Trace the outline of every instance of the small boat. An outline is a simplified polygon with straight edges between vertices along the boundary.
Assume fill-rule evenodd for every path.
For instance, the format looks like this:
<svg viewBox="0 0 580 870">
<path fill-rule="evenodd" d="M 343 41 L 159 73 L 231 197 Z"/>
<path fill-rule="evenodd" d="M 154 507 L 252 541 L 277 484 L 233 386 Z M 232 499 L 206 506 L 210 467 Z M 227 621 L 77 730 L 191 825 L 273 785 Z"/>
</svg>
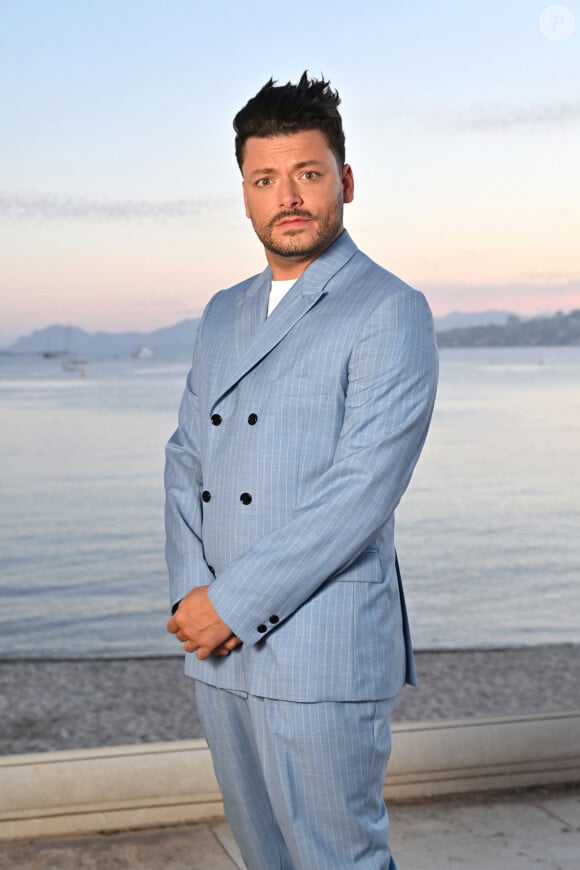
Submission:
<svg viewBox="0 0 580 870">
<path fill-rule="evenodd" d="M 131 355 L 134 359 L 147 359 L 153 356 L 153 351 L 148 347 L 144 345 L 140 345 Z"/>
</svg>

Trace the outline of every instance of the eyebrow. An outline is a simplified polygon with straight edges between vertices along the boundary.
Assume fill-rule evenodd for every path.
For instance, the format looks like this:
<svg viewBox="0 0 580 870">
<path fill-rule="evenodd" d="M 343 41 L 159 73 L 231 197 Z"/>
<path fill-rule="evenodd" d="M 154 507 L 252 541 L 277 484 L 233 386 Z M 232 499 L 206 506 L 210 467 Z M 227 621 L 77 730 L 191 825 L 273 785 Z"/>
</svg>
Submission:
<svg viewBox="0 0 580 870">
<path fill-rule="evenodd" d="M 324 166 L 323 161 L 311 159 L 298 162 L 299 163 L 294 164 L 293 169 L 301 169 L 310 166 Z M 259 168 L 250 173 L 250 177 L 275 174 L 276 170 L 272 167 L 265 167 L 263 168 Z"/>
</svg>

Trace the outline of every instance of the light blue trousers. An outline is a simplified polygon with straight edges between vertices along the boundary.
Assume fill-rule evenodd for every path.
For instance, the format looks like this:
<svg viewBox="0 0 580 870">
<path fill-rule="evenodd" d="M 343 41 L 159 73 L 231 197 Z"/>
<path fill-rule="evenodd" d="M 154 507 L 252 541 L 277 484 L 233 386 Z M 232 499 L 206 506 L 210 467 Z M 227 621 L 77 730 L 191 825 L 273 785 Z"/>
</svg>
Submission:
<svg viewBox="0 0 580 870">
<path fill-rule="evenodd" d="M 390 719 L 396 698 L 375 702 L 334 702 L 296 703 L 233 693 L 196 681 L 198 710 L 212 757 L 230 826 L 249 870 L 397 870 L 390 852 L 388 817 L 382 794 L 382 787 L 391 746 Z"/>
</svg>

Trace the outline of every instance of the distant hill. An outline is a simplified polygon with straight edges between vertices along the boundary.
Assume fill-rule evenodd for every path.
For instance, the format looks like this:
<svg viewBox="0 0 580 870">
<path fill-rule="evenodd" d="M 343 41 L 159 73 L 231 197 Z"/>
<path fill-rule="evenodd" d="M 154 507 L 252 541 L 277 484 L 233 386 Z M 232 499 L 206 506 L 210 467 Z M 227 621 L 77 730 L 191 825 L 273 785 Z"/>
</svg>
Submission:
<svg viewBox="0 0 580 870">
<path fill-rule="evenodd" d="M 438 345 L 442 348 L 457 347 L 557 346 L 580 345 L 580 309 L 565 314 L 558 312 L 552 316 L 523 319 L 515 315 L 510 315 L 506 323 L 502 325 L 493 324 L 474 326 L 458 327 L 437 332 Z"/>
<path fill-rule="evenodd" d="M 114 333 L 102 332 L 90 333 L 78 327 L 58 325 L 54 325 L 35 331 L 29 335 L 20 338 L 7 350 L 12 353 L 32 354 L 66 352 L 76 356 L 96 357 L 109 356 L 129 356 L 142 346 L 149 348 L 156 354 L 191 354 L 195 334 L 199 319 L 186 319 L 172 326 L 163 328 L 149 333 L 137 332 Z"/>
<path fill-rule="evenodd" d="M 435 318 L 435 325 L 437 332 L 449 330 L 455 328 L 460 328 L 485 325 L 504 325 L 510 317 L 515 316 L 512 312 L 500 310 L 491 309 L 486 311 L 476 312 L 467 312 L 455 311 L 439 318 Z"/>
</svg>

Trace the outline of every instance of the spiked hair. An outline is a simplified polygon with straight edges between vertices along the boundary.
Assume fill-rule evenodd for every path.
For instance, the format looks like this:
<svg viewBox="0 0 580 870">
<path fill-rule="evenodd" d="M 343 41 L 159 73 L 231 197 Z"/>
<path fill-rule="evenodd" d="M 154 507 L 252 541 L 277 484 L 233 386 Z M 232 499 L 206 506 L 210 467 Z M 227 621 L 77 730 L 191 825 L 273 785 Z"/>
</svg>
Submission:
<svg viewBox="0 0 580 870">
<path fill-rule="evenodd" d="M 258 92 L 236 115 L 233 122 L 235 133 L 235 151 L 238 164 L 242 169 L 245 141 L 251 137 L 268 137 L 278 135 L 286 135 L 306 130 L 319 130 L 325 137 L 341 170 L 345 160 L 345 140 L 341 116 L 338 110 L 340 99 L 338 92 L 331 89 L 329 82 L 322 79 L 309 78 L 306 70 L 296 85 L 289 83 L 280 86 L 271 78 Z"/>
</svg>

